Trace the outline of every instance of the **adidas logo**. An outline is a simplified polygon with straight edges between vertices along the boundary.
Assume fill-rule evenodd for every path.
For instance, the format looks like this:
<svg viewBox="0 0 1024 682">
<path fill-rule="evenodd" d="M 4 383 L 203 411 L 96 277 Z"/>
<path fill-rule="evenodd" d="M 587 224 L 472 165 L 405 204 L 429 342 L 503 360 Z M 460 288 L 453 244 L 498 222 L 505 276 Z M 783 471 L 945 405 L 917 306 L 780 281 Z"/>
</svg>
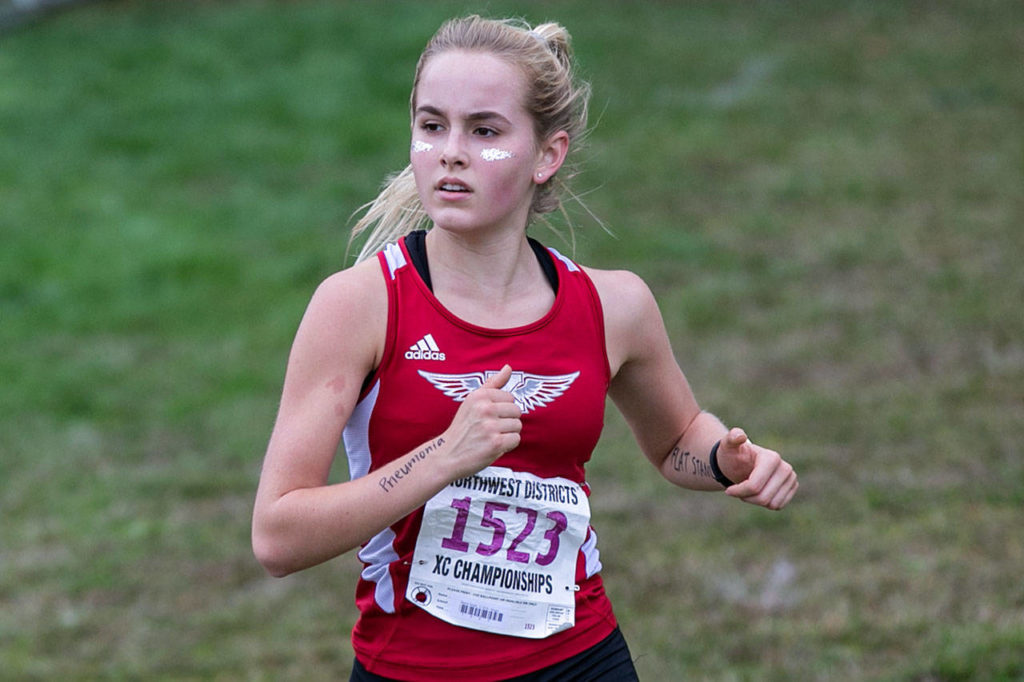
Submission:
<svg viewBox="0 0 1024 682">
<path fill-rule="evenodd" d="M 431 360 L 442 361 L 446 359 L 445 355 L 439 348 L 431 334 L 427 334 L 416 343 L 410 346 L 409 350 L 405 352 L 404 357 L 410 360 Z"/>
</svg>

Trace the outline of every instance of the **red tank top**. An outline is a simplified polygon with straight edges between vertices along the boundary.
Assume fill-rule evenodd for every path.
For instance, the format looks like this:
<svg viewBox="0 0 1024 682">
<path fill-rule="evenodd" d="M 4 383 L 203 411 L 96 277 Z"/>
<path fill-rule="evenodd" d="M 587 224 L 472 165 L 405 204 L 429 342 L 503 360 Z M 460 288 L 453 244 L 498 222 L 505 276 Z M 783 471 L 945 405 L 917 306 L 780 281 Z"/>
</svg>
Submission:
<svg viewBox="0 0 1024 682">
<path fill-rule="evenodd" d="M 507 363 L 513 368 L 514 393 L 523 412 L 521 444 L 494 464 L 545 478 L 562 477 L 581 484 L 588 496 L 584 468 L 600 436 L 610 375 L 600 301 L 590 279 L 576 264 L 550 248 L 559 281 L 554 304 L 547 314 L 528 326 L 493 330 L 471 324 L 453 315 L 435 297 L 414 268 L 404 241 L 387 246 L 378 256 L 388 289 L 388 328 L 382 362 L 369 381 L 345 429 L 344 440 L 351 476 L 378 476 L 383 487 L 389 486 L 387 464 L 441 434 L 450 424 L 466 392 Z M 595 645 L 612 631 L 616 622 L 602 585 L 595 533 L 591 527 L 577 557 L 575 626 L 539 640 L 479 631 L 448 624 L 405 599 L 410 564 L 423 514 L 422 508 L 374 536 L 358 553 L 364 566 L 355 596 L 360 615 L 352 634 L 356 655 L 367 669 L 379 675 L 406 680 L 471 680 L 508 678 L 556 663 Z"/>
</svg>

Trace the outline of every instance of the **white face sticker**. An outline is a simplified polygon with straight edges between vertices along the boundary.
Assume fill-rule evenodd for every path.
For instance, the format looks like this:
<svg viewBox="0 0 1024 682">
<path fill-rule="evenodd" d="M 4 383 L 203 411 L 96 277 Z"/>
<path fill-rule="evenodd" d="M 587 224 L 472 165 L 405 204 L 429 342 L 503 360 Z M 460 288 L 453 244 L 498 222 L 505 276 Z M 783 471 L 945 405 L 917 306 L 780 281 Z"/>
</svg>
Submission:
<svg viewBox="0 0 1024 682">
<path fill-rule="evenodd" d="M 416 153 L 420 153 L 429 151 L 433 149 L 433 145 L 419 140 L 415 140 L 412 144 L 412 151 Z"/>
<path fill-rule="evenodd" d="M 511 151 L 494 148 L 489 148 L 481 151 L 481 158 L 486 161 L 491 161 L 506 160 L 515 157 L 515 154 Z"/>
</svg>

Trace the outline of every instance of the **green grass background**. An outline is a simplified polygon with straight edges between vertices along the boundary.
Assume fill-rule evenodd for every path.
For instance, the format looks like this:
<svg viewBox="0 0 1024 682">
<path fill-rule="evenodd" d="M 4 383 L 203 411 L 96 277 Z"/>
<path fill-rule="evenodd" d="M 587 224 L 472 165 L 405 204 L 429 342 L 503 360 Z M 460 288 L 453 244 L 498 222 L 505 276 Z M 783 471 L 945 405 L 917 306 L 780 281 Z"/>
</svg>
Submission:
<svg viewBox="0 0 1024 682">
<path fill-rule="evenodd" d="M 441 20 L 467 11 L 560 20 L 571 29 L 584 73 L 594 84 L 594 125 L 576 187 L 614 238 L 576 207 L 577 258 L 598 267 L 628 267 L 645 277 L 659 297 L 676 352 L 704 407 L 786 455 L 800 471 L 802 488 L 792 506 L 778 515 L 716 495 L 674 490 L 646 464 L 614 410 L 590 471 L 606 581 L 644 680 L 1024 680 L 1024 312 L 1024 4 L 1011 0 L 944 2 L 493 2 L 102 2 L 64 12 L 0 36 L 0 680 L 347 680 L 357 560 L 351 555 L 279 581 L 265 576 L 248 548 L 251 503 L 294 329 L 316 283 L 344 265 L 350 215 L 407 156 L 407 100 L 414 61 Z"/>
</svg>

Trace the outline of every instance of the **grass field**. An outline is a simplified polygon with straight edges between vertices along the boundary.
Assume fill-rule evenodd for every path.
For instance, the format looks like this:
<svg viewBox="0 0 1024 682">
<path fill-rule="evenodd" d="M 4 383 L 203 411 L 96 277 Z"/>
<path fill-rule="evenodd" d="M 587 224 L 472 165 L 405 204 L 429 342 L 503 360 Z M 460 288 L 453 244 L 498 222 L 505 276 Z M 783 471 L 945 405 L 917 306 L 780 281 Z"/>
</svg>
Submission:
<svg viewBox="0 0 1024 682">
<path fill-rule="evenodd" d="M 716 495 L 673 490 L 646 464 L 614 410 L 590 471 L 605 579 L 644 680 L 1024 680 L 1024 267 L 1024 4 L 1011 0 L 968 2 L 459 2 L 97 2 L 0 35 L 0 680 L 347 680 L 357 560 L 350 555 L 285 579 L 266 578 L 248 548 L 251 503 L 294 329 L 316 283 L 344 265 L 350 215 L 407 156 L 407 99 L 414 59 L 443 18 L 470 10 L 565 22 L 594 91 L 594 122 L 576 186 L 615 238 L 576 207 L 577 258 L 593 266 L 630 268 L 645 277 L 659 297 L 676 351 L 704 407 L 786 454 L 802 475 L 799 499 L 778 515 Z M 341 457 L 334 478 L 348 476 Z"/>
</svg>

